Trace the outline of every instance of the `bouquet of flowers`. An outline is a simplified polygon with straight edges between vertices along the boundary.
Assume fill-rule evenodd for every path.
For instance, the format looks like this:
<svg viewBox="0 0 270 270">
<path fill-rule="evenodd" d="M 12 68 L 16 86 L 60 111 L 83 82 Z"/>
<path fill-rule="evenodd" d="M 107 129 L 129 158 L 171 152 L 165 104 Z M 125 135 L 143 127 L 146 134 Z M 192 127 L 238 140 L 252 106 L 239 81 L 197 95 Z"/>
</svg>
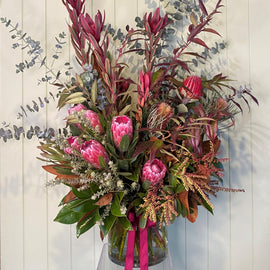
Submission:
<svg viewBox="0 0 270 270">
<path fill-rule="evenodd" d="M 207 44 L 200 38 L 201 33 L 220 35 L 208 25 L 215 14 L 219 13 L 222 6 L 219 0 L 212 11 L 208 12 L 202 1 L 199 0 L 200 14 L 190 13 L 190 24 L 185 42 L 174 48 L 169 56 L 160 54 L 162 36 L 168 25 L 174 23 L 167 15 L 161 16 L 159 9 L 145 15 L 142 21 L 142 27 L 136 30 L 127 26 L 127 33 L 116 52 L 110 53 L 109 27 L 105 27 L 105 16 L 99 10 L 93 19 L 85 11 L 84 4 L 85 0 L 63 0 L 70 17 L 69 29 L 77 60 L 83 71 L 66 84 L 56 84 L 61 89 L 57 108 L 68 107 L 66 119 L 67 132 L 47 139 L 39 145 L 42 159 L 48 163 L 42 168 L 56 176 L 53 182 L 69 186 L 70 190 L 60 203 L 61 209 L 54 220 L 66 224 L 77 223 L 77 237 L 98 224 L 100 228 L 102 238 L 109 234 L 110 240 L 109 252 L 112 260 L 121 262 L 130 270 L 136 263 L 147 268 L 151 257 L 156 263 L 163 259 L 158 255 L 166 256 L 166 230 L 163 228 L 180 215 L 195 223 L 198 213 L 198 205 L 202 206 L 212 213 L 214 208 L 210 200 L 210 195 L 215 196 L 218 191 L 237 191 L 222 186 L 223 167 L 221 163 L 227 159 L 219 159 L 219 150 L 221 143 L 219 129 L 234 126 L 234 115 L 243 109 L 237 100 L 239 93 L 231 84 L 226 76 L 218 74 L 209 79 L 192 73 L 189 66 L 191 57 L 204 58 L 195 48 L 208 48 Z M 129 67 L 122 59 L 135 53 L 141 60 L 136 79 L 129 75 Z M 248 104 L 247 96 L 258 102 L 248 89 L 243 89 L 239 96 Z M 140 262 L 134 258 L 134 253 L 140 257 Z"/>
</svg>

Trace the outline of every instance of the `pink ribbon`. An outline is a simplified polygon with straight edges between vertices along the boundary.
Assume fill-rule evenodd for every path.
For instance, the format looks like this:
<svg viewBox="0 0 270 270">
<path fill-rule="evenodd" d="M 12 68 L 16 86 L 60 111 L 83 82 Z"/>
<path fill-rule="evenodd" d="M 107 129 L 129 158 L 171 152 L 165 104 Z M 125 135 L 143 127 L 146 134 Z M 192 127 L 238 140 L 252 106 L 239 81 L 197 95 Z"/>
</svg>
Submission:
<svg viewBox="0 0 270 270">
<path fill-rule="evenodd" d="M 134 254 L 135 238 L 136 230 L 138 226 L 140 218 L 141 217 L 135 218 L 135 213 L 131 212 L 130 212 L 128 216 L 128 217 L 132 224 L 133 230 L 128 232 L 127 248 L 126 255 L 125 266 L 125 270 L 133 270 Z M 149 220 L 148 220 L 146 225 L 145 228 L 139 228 L 140 244 L 140 269 L 143 270 L 148 270 L 148 234 L 147 229 L 156 225 L 157 224 L 153 222 Z"/>
</svg>

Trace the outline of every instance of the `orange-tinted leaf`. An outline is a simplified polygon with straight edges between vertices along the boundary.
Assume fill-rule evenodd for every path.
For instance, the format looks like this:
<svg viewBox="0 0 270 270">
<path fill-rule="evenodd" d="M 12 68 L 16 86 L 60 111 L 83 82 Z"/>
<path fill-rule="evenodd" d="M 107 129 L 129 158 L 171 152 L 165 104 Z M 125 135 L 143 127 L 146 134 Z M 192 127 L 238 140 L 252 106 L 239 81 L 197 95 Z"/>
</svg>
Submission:
<svg viewBox="0 0 270 270">
<path fill-rule="evenodd" d="M 65 204 L 70 201 L 76 198 L 76 197 L 72 191 L 72 190 L 65 196 L 64 200 L 64 204 Z"/>
<path fill-rule="evenodd" d="M 107 194 L 100 198 L 95 204 L 96 205 L 101 207 L 107 205 L 111 202 L 113 198 L 113 194 L 111 192 Z"/>
<path fill-rule="evenodd" d="M 57 165 L 46 165 L 41 167 L 48 172 L 57 176 L 56 178 L 70 179 L 71 180 L 78 178 L 78 176 L 76 175 L 65 175 L 58 172 L 57 169 L 55 169 L 57 166 Z M 62 167 L 60 166 L 58 166 L 58 167 Z"/>
<path fill-rule="evenodd" d="M 181 192 L 178 196 L 179 199 L 184 206 L 187 210 L 189 216 L 189 209 L 188 196 L 188 192 L 189 191 L 185 190 Z"/>
<path fill-rule="evenodd" d="M 190 203 L 190 208 L 193 212 L 191 214 L 189 210 L 188 212 L 187 218 L 190 222 L 194 223 L 196 221 L 198 214 L 198 206 L 195 200 L 191 200 Z"/>
<path fill-rule="evenodd" d="M 101 229 L 100 230 L 100 237 L 103 242 L 104 239 L 104 235 Z"/>
</svg>

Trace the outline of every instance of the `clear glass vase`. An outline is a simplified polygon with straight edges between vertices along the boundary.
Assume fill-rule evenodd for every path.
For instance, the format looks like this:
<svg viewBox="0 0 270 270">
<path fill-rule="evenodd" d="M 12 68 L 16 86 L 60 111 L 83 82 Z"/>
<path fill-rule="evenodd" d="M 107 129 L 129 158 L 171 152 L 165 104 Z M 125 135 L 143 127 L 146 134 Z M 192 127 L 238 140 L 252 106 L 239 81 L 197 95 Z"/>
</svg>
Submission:
<svg viewBox="0 0 270 270">
<path fill-rule="evenodd" d="M 168 253 L 167 232 L 167 227 L 163 223 L 161 227 L 159 224 L 153 227 L 147 228 L 148 236 L 147 234 L 148 242 L 148 265 L 152 266 L 162 262 L 162 261 L 166 259 Z M 111 229 L 108 235 L 108 252 L 110 260 L 119 265 L 123 266 L 125 265 L 127 245 L 128 233 L 129 231 L 124 228 L 120 223 L 121 222 L 116 222 Z M 135 235 L 134 254 L 133 267 L 140 267 L 140 236 L 139 229 L 137 226 Z"/>
</svg>

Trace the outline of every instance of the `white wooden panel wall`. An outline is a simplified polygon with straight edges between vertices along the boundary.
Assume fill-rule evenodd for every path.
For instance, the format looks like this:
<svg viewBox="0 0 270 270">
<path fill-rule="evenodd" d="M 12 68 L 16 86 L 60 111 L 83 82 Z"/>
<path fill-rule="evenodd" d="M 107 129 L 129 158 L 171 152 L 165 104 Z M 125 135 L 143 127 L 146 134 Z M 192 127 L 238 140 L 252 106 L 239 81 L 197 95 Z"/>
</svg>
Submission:
<svg viewBox="0 0 270 270">
<path fill-rule="evenodd" d="M 230 156 L 230 160 L 226 165 L 225 185 L 235 188 L 244 187 L 246 193 L 221 193 L 213 200 L 216 207 L 214 216 L 201 209 L 197 222 L 191 224 L 180 218 L 169 228 L 169 240 L 174 269 L 197 270 L 268 270 L 270 263 L 270 206 L 268 195 L 270 189 L 269 174 L 270 147 L 269 145 L 270 131 L 269 117 L 270 113 L 269 76 L 269 60 L 270 2 L 262 0 L 224 0 L 225 7 L 222 14 L 213 22 L 230 46 L 223 55 L 228 64 L 223 71 L 244 84 L 250 82 L 260 102 L 260 107 L 252 106 L 250 114 L 245 114 L 237 120 L 237 128 L 224 135 L 225 142 L 223 148 L 224 156 Z M 79 239 L 75 238 L 75 227 L 58 224 L 52 221 L 58 211 L 57 206 L 65 191 L 61 186 L 54 189 L 46 188 L 45 184 L 49 177 L 40 169 L 41 163 L 34 158 L 39 154 L 36 148 L 37 140 L 26 140 L 10 141 L 6 144 L 0 141 L 0 178 L 1 258 L 0 269 L 5 270 L 92 270 L 96 269 L 102 246 L 97 228 L 88 232 Z M 25 58 L 25 52 L 10 49 L 12 43 L 6 28 L 2 24 L 0 31 L 0 120 L 9 123 L 23 124 L 22 120 L 16 120 L 16 114 L 20 105 L 30 103 L 39 96 L 44 97 L 53 89 L 48 85 L 37 86 L 37 78 L 43 77 L 44 69 L 37 69 L 16 76 L 14 64 Z M 60 32 L 67 29 L 67 15 L 60 0 L 0 0 L 0 16 L 7 16 L 15 22 L 19 22 L 23 29 L 35 39 L 40 40 L 49 59 L 55 43 L 54 37 Z M 92 15 L 99 9 L 106 12 L 107 21 L 113 25 L 124 28 L 126 24 L 133 24 L 135 16 L 162 5 L 162 1 L 152 0 L 86 0 L 87 11 Z M 51 102 L 42 114 L 34 114 L 24 120 L 26 125 L 32 124 L 37 120 L 45 127 L 54 124 L 56 119 L 55 104 Z M 68 43 L 66 52 L 55 65 L 60 67 L 67 60 L 73 61 L 72 52 Z M 216 0 L 209 0 L 208 5 L 212 7 Z"/>
</svg>

